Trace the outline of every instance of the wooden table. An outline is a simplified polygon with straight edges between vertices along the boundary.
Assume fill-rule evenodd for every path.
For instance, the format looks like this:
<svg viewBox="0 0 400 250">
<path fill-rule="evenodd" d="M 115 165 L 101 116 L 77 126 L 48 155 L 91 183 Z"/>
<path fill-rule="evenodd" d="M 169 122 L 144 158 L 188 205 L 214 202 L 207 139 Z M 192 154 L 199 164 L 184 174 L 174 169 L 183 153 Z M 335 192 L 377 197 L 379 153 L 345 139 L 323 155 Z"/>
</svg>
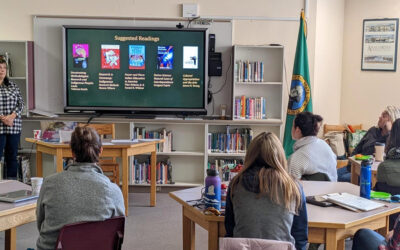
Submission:
<svg viewBox="0 0 400 250">
<path fill-rule="evenodd" d="M 309 233 L 308 237 L 310 243 L 322 243 L 326 244 L 326 250 L 344 249 L 344 242 L 345 238 L 353 236 L 358 229 L 363 228 L 368 228 L 376 230 L 383 235 L 387 235 L 389 223 L 389 215 L 400 211 L 400 204 L 388 203 L 386 207 L 367 212 L 354 212 L 338 207 L 323 207 L 307 204 Z M 208 231 L 208 250 L 218 250 L 219 245 L 218 238 L 225 236 L 224 217 L 208 216 L 204 215 L 200 210 L 188 204 L 187 200 L 199 199 L 201 196 L 201 187 L 199 187 L 169 193 L 170 197 L 182 205 L 183 241 L 183 250 L 190 250 L 194 249 L 195 243 L 195 225 L 196 223 Z M 314 195 L 338 192 L 346 192 L 359 195 L 359 187 L 350 183 L 307 181 L 302 181 L 305 195 Z"/>
<path fill-rule="evenodd" d="M 351 164 L 351 183 L 358 185 L 359 185 L 359 179 L 361 168 L 361 161 L 357 160 L 356 161 L 354 156 L 348 158 Z M 371 187 L 372 189 L 375 185 L 377 180 L 377 171 L 378 167 L 381 162 L 375 161 L 374 162 L 371 167 L 371 179 L 372 185 Z"/>
<path fill-rule="evenodd" d="M 151 153 L 151 167 L 150 200 L 150 206 L 156 206 L 156 200 L 156 145 L 163 142 L 165 140 L 155 140 L 143 142 L 138 142 L 111 144 L 111 143 L 103 145 L 103 150 L 101 157 L 122 157 L 122 191 L 124 199 L 126 217 L 128 215 L 128 207 L 129 205 L 128 200 L 129 156 L 139 155 L 140 154 Z M 45 142 L 31 138 L 25 138 L 26 141 L 36 144 L 36 173 L 39 177 L 43 176 L 42 157 L 43 153 L 56 156 L 56 171 L 60 173 L 63 169 L 63 158 L 68 157 L 72 157 L 72 153 L 69 144 Z"/>
<path fill-rule="evenodd" d="M 36 221 L 36 199 L 24 202 L 14 203 L 0 202 L 0 231 L 5 231 L 5 250 L 16 250 L 16 227 L 31 222 Z M 20 190 L 31 190 L 31 187 L 27 185 L 17 181 L 6 180 L 4 181 L 0 181 L 0 193 L 4 193 L 9 192 Z"/>
</svg>

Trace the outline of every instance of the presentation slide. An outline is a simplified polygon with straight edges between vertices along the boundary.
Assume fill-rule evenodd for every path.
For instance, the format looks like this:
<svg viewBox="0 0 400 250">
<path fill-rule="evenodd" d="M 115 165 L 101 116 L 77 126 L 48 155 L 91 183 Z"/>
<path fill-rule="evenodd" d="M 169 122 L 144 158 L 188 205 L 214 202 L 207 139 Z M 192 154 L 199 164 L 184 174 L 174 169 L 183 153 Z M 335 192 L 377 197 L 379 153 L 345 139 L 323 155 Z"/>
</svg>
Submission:
<svg viewBox="0 0 400 250">
<path fill-rule="evenodd" d="M 163 29 L 123 29 L 99 27 L 64 27 L 65 49 L 65 56 L 64 60 L 66 76 L 66 110 L 86 107 L 81 110 L 106 108 L 125 109 L 134 108 L 187 109 L 205 109 L 205 67 L 206 29 L 173 30 Z"/>
</svg>

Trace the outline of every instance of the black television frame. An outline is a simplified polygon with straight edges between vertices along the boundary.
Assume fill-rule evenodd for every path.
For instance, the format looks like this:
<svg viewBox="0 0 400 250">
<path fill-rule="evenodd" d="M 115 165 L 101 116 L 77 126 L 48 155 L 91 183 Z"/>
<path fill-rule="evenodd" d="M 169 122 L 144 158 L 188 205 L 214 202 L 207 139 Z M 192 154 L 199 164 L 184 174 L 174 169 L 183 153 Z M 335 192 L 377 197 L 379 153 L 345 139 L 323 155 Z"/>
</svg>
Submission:
<svg viewBox="0 0 400 250">
<path fill-rule="evenodd" d="M 177 28 L 155 27 L 134 27 L 112 26 L 65 25 L 63 25 L 62 28 L 63 54 L 63 88 L 64 108 L 64 112 L 69 113 L 89 113 L 110 114 L 147 115 L 180 115 L 184 116 L 191 115 L 207 115 L 208 73 L 208 28 Z M 141 31 L 139 30 L 162 31 L 176 31 L 181 32 L 194 31 L 203 32 L 204 46 L 203 56 L 204 58 L 203 77 L 204 81 L 203 96 L 203 108 L 170 108 L 148 107 L 107 106 L 102 107 L 86 106 L 72 106 L 68 105 L 67 72 L 67 38 L 66 29 L 89 29 L 130 30 Z"/>
</svg>

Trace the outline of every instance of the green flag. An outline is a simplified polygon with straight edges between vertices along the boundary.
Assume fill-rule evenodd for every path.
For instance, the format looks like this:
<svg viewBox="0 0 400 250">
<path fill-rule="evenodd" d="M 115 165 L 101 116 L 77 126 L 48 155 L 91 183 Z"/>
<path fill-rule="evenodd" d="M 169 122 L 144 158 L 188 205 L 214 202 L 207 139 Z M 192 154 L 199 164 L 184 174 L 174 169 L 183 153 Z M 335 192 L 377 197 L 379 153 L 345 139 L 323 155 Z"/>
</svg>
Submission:
<svg viewBox="0 0 400 250">
<path fill-rule="evenodd" d="M 288 158 L 293 152 L 293 147 L 294 141 L 292 138 L 291 133 L 294 117 L 295 119 L 296 114 L 306 111 L 312 112 L 312 106 L 311 89 L 309 73 L 307 50 L 306 35 L 306 23 L 304 15 L 304 10 L 301 11 L 300 24 L 299 31 L 295 57 L 289 98 L 283 144 L 286 155 Z"/>
</svg>

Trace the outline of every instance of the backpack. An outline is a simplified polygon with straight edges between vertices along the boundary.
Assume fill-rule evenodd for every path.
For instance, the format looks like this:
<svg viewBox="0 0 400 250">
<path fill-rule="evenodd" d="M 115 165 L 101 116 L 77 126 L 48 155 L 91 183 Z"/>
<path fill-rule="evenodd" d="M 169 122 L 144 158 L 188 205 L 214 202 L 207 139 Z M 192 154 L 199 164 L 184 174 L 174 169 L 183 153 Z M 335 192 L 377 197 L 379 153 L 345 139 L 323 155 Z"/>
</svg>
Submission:
<svg viewBox="0 0 400 250">
<path fill-rule="evenodd" d="M 324 139 L 328 144 L 337 157 L 345 157 L 346 153 L 344 137 L 344 133 L 343 132 L 335 131 L 330 131 L 324 135 Z"/>
</svg>

